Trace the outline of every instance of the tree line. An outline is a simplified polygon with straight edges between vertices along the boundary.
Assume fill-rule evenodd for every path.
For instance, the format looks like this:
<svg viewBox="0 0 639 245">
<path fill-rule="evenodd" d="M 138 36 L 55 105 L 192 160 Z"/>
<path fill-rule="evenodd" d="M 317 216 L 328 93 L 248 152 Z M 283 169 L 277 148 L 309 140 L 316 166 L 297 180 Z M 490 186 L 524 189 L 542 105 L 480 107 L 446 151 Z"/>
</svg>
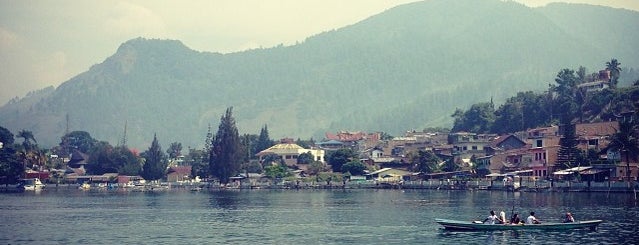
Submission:
<svg viewBox="0 0 639 245">
<path fill-rule="evenodd" d="M 596 91 L 590 91 L 584 86 L 579 85 L 598 79 L 598 73 L 587 74 L 586 68 L 580 67 L 576 70 L 566 68 L 558 72 L 553 83 L 549 83 L 548 90 L 541 92 L 528 91 L 524 92 L 519 92 L 514 96 L 507 99 L 503 104 L 496 108 L 493 101 L 473 104 L 468 110 L 456 109 L 451 116 L 455 119 L 451 131 L 456 132 L 463 131 L 477 133 L 488 133 L 503 134 L 512 133 L 538 127 L 548 126 L 554 124 L 584 122 L 606 121 L 615 119 L 619 114 L 625 111 L 634 111 L 639 101 L 639 79 L 631 87 L 621 88 L 617 87 L 621 70 L 620 63 L 615 58 L 606 63 L 606 70 L 610 72 L 609 87 Z"/>
<path fill-rule="evenodd" d="M 73 131 L 64 135 L 58 145 L 50 149 L 41 149 L 37 146 L 35 138 L 30 131 L 22 130 L 17 137 L 24 138 L 22 144 L 15 144 L 13 134 L 4 127 L 0 127 L 0 142 L 4 142 L 4 147 L 0 149 L 0 175 L 3 183 L 16 183 L 26 169 L 40 170 L 49 169 L 62 169 L 66 167 L 60 158 L 47 160 L 47 156 L 56 155 L 69 157 L 73 154 L 87 155 L 86 174 L 99 175 L 106 173 L 116 173 L 124 175 L 139 175 L 147 180 L 157 180 L 165 177 L 170 160 L 175 160 L 182 155 L 182 144 L 178 142 L 171 143 L 166 152 L 163 151 L 155 134 L 148 149 L 140 153 L 126 145 L 126 139 L 115 146 L 105 141 L 97 141 L 86 131 Z M 265 156 L 260 162 L 255 154 L 276 144 L 269 136 L 267 124 L 261 129 L 259 135 L 245 134 L 240 136 L 232 112 L 233 107 L 229 107 L 221 118 L 217 131 L 214 135 L 209 126 L 203 149 L 188 149 L 188 153 L 184 156 L 184 164 L 192 167 L 191 176 L 203 178 L 213 177 L 223 184 L 230 183 L 230 178 L 241 173 L 263 173 L 270 178 L 284 178 L 291 175 L 291 171 L 280 156 L 273 154 Z M 366 167 L 359 160 L 356 153 L 349 149 L 342 149 L 326 155 L 326 161 L 331 162 L 332 171 L 352 174 L 363 174 Z M 308 164 L 308 174 L 318 176 L 317 180 L 328 181 L 341 179 L 333 174 L 325 173 L 330 169 L 309 152 L 300 154 L 296 161 L 300 164 Z M 305 148 L 309 148 L 315 144 L 312 138 L 308 140 L 297 139 L 295 143 Z"/>
<path fill-rule="evenodd" d="M 576 71 L 568 68 L 559 71 L 547 90 L 539 93 L 528 91 L 518 93 L 496 108 L 493 101 L 474 104 L 467 110 L 458 109 L 451 115 L 454 119 L 454 124 L 451 131 L 458 132 L 463 131 L 477 133 L 505 134 L 518 132 L 533 128 L 557 125 L 563 127 L 558 156 L 558 164 L 564 168 L 587 165 L 598 160 L 598 152 L 581 152 L 577 147 L 577 139 L 575 129 L 575 123 L 582 123 L 608 121 L 619 121 L 619 128 L 611 137 L 610 146 L 613 150 L 624 151 L 629 158 L 636 159 L 639 154 L 639 145 L 637 141 L 639 134 L 639 80 L 635 81 L 630 87 L 618 87 L 621 71 L 620 62 L 614 58 L 606 64 L 606 70 L 611 75 L 608 81 L 609 87 L 591 91 L 585 86 L 579 85 L 599 80 L 599 73 L 587 74 L 585 67 L 579 67 Z M 621 117 L 628 112 L 635 114 L 628 117 Z"/>
</svg>

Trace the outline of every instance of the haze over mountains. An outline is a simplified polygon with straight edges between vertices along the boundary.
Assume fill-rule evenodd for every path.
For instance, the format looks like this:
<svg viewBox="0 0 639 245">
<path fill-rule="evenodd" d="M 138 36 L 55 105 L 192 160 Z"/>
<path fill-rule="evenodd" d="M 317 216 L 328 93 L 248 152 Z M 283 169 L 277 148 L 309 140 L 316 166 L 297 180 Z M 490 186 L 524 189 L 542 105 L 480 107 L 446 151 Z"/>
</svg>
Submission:
<svg viewBox="0 0 639 245">
<path fill-rule="evenodd" d="M 209 123 L 215 133 L 221 116 L 227 107 L 232 106 L 240 133 L 258 134 L 261 127 L 266 123 L 272 138 L 286 137 L 319 139 L 326 131 L 349 130 L 383 131 L 396 135 L 411 129 L 419 130 L 428 126 L 450 126 L 453 109 L 493 98 L 497 103 L 519 91 L 546 89 L 560 69 L 584 66 L 591 72 L 603 69 L 606 61 L 616 57 L 624 67 L 636 67 L 639 62 L 638 12 L 597 6 L 574 4 L 553 4 L 540 8 L 530 8 L 514 2 L 465 0 L 457 1 L 436 0 L 402 5 L 352 25 L 313 36 L 298 44 L 226 54 L 193 51 L 177 40 L 152 40 L 137 38 L 123 43 L 114 55 L 56 88 L 47 88 L 0 107 L 0 124 L 15 133 L 22 129 L 31 130 L 41 146 L 57 145 L 65 131 L 68 113 L 70 130 L 88 131 L 94 138 L 115 144 L 122 139 L 126 122 L 128 146 L 146 149 L 156 133 L 165 148 L 172 141 L 182 142 L 184 146 L 202 147 Z"/>
</svg>

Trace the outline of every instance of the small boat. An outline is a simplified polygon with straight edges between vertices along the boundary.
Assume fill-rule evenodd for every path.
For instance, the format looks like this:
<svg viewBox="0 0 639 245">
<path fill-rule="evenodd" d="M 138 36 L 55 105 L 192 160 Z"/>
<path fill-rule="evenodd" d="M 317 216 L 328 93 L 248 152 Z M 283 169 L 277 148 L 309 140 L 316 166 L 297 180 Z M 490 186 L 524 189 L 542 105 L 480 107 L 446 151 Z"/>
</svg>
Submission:
<svg viewBox="0 0 639 245">
<path fill-rule="evenodd" d="M 19 185 L 18 188 L 19 188 L 26 191 L 36 191 L 41 190 L 45 187 L 45 183 L 44 185 L 39 178 L 32 178 L 28 179 L 23 179 Z"/>
<path fill-rule="evenodd" d="M 442 219 L 436 219 L 435 221 L 446 229 L 451 230 L 482 231 L 503 230 L 554 230 L 587 229 L 595 230 L 599 224 L 603 222 L 602 220 L 594 220 L 580 221 L 568 223 L 562 223 L 546 222 L 539 224 L 485 224 L 480 221 L 465 221 Z"/>
<path fill-rule="evenodd" d="M 83 190 L 89 190 L 91 189 L 91 185 L 87 183 L 83 183 L 78 189 Z"/>
</svg>

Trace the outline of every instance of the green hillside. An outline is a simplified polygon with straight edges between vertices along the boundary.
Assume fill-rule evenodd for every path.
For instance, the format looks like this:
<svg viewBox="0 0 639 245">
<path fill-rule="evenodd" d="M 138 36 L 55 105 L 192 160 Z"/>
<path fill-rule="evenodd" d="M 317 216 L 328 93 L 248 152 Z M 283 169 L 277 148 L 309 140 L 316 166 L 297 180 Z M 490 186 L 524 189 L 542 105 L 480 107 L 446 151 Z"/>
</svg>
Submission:
<svg viewBox="0 0 639 245">
<path fill-rule="evenodd" d="M 155 132 L 164 145 L 176 141 L 192 147 L 202 147 L 208 125 L 215 127 L 226 108 L 232 106 L 241 133 L 257 134 L 263 125 L 267 124 L 272 137 L 321 138 L 325 131 L 348 130 L 383 131 L 393 134 L 429 126 L 452 126 L 451 114 L 457 107 L 464 108 L 474 103 L 492 98 L 498 103 L 519 91 L 547 89 L 558 69 L 582 65 L 594 69 L 614 57 L 622 61 L 624 67 L 637 67 L 639 60 L 637 53 L 639 12 L 585 5 L 552 4 L 542 8 L 529 8 L 518 3 L 493 0 L 465 0 L 457 1 L 435 0 L 399 6 L 349 26 L 315 35 L 296 45 L 252 50 L 229 54 L 221 54 L 195 51 L 174 40 L 151 40 L 139 38 L 124 42 L 114 55 L 54 89 L 47 89 L 0 108 L 0 124 L 14 132 L 23 129 L 31 130 L 40 144 L 47 146 L 57 144 L 65 130 L 67 113 L 70 119 L 70 129 L 90 132 L 96 138 L 116 144 L 123 136 L 126 122 L 128 144 L 133 147 L 147 148 Z"/>
</svg>

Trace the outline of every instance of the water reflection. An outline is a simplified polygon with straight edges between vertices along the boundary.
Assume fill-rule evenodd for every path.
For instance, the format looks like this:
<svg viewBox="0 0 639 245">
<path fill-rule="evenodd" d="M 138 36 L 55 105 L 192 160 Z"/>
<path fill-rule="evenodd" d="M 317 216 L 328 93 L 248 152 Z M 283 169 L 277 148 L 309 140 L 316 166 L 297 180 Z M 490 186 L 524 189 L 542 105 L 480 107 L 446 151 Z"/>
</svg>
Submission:
<svg viewBox="0 0 639 245">
<path fill-rule="evenodd" d="M 234 190 L 191 192 L 168 191 L 159 193 L 81 192 L 75 191 L 45 191 L 38 196 L 31 193 L 3 194 L 0 198 L 0 219 L 7 221 L 0 225 L 0 244 L 22 243 L 17 239 L 27 238 L 37 244 L 65 241 L 60 243 L 123 243 L 127 244 L 148 243 L 162 243 L 167 244 L 188 243 L 252 244 L 256 243 L 273 244 L 462 244 L 626 244 L 634 242 L 639 232 L 639 210 L 631 195 L 599 193 L 515 193 L 481 191 L 391 190 Z M 477 217 L 485 217 L 488 211 L 504 209 L 509 217 L 513 206 L 516 212 L 524 214 L 532 209 L 545 219 L 558 218 L 567 210 L 572 211 L 578 220 L 603 219 L 598 231 L 581 230 L 567 231 L 527 231 L 460 232 L 443 230 L 434 222 L 435 218 L 471 220 Z M 50 225 L 39 225 L 43 219 Z"/>
<path fill-rule="evenodd" d="M 211 195 L 209 199 L 210 206 L 213 208 L 228 209 L 237 209 L 238 199 L 240 192 L 241 191 L 229 190 L 223 190 L 221 191 L 211 192 Z"/>
</svg>

